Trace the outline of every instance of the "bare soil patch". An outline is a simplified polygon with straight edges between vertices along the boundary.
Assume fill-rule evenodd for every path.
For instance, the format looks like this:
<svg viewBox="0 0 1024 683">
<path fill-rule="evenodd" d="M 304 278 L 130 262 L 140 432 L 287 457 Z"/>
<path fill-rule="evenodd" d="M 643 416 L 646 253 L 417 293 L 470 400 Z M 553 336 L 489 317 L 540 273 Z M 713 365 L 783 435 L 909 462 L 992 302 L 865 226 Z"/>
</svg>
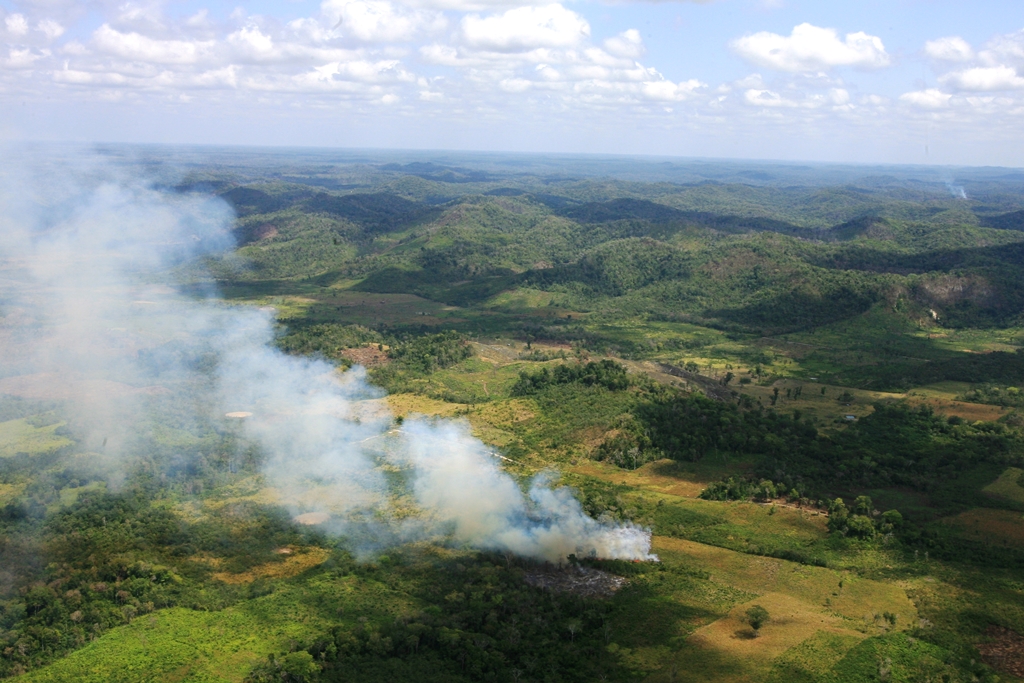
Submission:
<svg viewBox="0 0 1024 683">
<path fill-rule="evenodd" d="M 991 639 L 987 642 L 978 644 L 977 648 L 984 662 L 998 671 L 1009 674 L 1018 678 L 1024 678 L 1024 636 L 1004 627 L 992 625 L 986 631 L 986 635 Z"/>
<path fill-rule="evenodd" d="M 257 240 L 263 240 L 275 237 L 279 234 L 277 227 L 271 224 L 262 224 L 254 232 L 254 238 Z"/>
<path fill-rule="evenodd" d="M 547 566 L 529 570 L 524 577 L 527 584 L 556 592 L 571 593 L 585 597 L 610 597 L 628 583 L 627 579 L 604 571 L 583 566 L 571 566 L 561 567 Z"/>
<path fill-rule="evenodd" d="M 361 347 L 346 349 L 340 352 L 343 357 L 347 358 L 353 362 L 368 368 L 376 367 L 384 365 L 388 363 L 389 359 L 385 351 L 381 350 L 376 344 Z"/>
</svg>

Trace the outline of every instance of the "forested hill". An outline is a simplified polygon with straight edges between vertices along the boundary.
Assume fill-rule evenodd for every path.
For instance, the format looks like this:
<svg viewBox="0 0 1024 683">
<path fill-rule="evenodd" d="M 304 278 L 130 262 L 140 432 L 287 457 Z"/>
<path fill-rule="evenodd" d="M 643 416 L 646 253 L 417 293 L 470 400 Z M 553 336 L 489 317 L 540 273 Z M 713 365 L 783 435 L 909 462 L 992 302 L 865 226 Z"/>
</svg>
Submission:
<svg viewBox="0 0 1024 683">
<path fill-rule="evenodd" d="M 221 188 L 218 192 L 241 216 L 236 231 L 247 269 L 219 270 L 226 279 L 256 283 L 312 278 L 327 287 L 346 282 L 357 291 L 412 294 L 459 307 L 485 306 L 503 292 L 530 289 L 548 293 L 559 306 L 587 313 L 653 314 L 741 332 L 773 334 L 810 329 L 856 316 L 885 301 L 911 318 L 937 318 L 954 328 L 1014 325 L 1024 302 L 1018 271 L 1024 258 L 1024 235 L 1014 221 L 1024 201 L 1007 183 L 978 183 L 978 194 L 967 200 L 952 197 L 945 184 L 872 178 L 836 187 L 760 185 L 708 181 L 679 184 L 518 175 L 463 174 L 456 179 L 445 175 L 438 164 L 408 168 L 392 164 L 381 167 L 357 188 L 333 191 L 296 177 Z"/>
</svg>

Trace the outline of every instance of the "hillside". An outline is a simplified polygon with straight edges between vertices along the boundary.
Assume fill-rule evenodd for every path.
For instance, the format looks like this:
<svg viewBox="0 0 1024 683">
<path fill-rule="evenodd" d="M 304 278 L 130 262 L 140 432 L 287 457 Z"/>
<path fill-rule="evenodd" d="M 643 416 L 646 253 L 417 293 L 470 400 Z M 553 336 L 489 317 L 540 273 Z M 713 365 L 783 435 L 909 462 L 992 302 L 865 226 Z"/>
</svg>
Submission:
<svg viewBox="0 0 1024 683">
<path fill-rule="evenodd" d="M 26 270 L 58 252 L 14 254 L 0 265 L 9 286 L 0 313 L 0 676 L 19 681 L 809 681 L 1018 681 L 1024 674 L 1024 397 L 1022 191 L 1004 169 L 963 171 L 968 200 L 954 197 L 936 170 L 481 155 L 345 155 L 183 152 L 154 188 L 98 216 L 49 207 L 86 268 Z M 63 227 L 106 225 L 117 226 L 104 252 Z M 207 205 L 233 208 L 231 223 L 212 221 Z M 237 248 L 214 248 L 229 232 Z"/>
</svg>

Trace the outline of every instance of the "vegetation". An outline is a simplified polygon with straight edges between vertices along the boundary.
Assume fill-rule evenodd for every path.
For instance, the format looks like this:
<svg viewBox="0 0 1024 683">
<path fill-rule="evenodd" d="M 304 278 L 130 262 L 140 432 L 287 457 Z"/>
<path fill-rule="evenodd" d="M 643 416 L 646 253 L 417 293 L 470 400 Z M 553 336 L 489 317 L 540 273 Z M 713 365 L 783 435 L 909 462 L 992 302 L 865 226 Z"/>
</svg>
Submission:
<svg viewBox="0 0 1024 683">
<path fill-rule="evenodd" d="M 237 164 L 182 184 L 180 192 L 214 189 L 237 210 L 237 252 L 179 266 L 173 274 L 203 296 L 213 283 L 234 303 L 275 308 L 282 352 L 327 359 L 344 369 L 362 361 L 399 418 L 421 412 L 464 419 L 520 481 L 553 468 L 595 519 L 632 521 L 653 531 L 658 563 L 587 560 L 546 567 L 520 558 L 423 543 L 356 555 L 350 540 L 295 521 L 261 475 L 262 454 L 196 409 L 194 387 L 173 384 L 132 399 L 146 426 L 130 437 L 117 468 L 69 403 L 0 395 L 0 676 L 29 681 L 667 681 L 1013 681 L 1007 660 L 990 656 L 1006 634 L 1024 634 L 1024 534 L 1024 420 L 1018 387 L 1024 386 L 1023 196 L 1012 182 L 972 170 L 971 200 L 951 199 L 944 185 L 906 173 L 823 183 L 797 168 L 714 165 L 643 171 L 659 182 L 617 180 L 581 161 L 563 174 L 425 163 L 289 166 L 286 173 Z M 625 584 L 600 598 L 577 587 L 592 576 L 619 577 Z M 173 343 L 138 353 L 154 370 L 184 351 Z M 543 588 L 553 575 L 574 589 Z M 187 361 L 212 372 L 209 358 Z M 4 359 L 0 379 L 17 373 Z"/>
<path fill-rule="evenodd" d="M 603 360 L 598 362 L 589 362 L 585 364 L 567 364 L 557 365 L 551 370 L 545 367 L 532 374 L 525 371 L 521 372 L 518 380 L 512 387 L 510 391 L 511 396 L 526 396 L 535 394 L 555 385 L 578 384 L 590 387 L 598 386 L 613 391 L 626 389 L 633 383 L 624 366 L 611 360 Z"/>
<path fill-rule="evenodd" d="M 746 622 L 750 625 L 755 638 L 760 634 L 760 629 L 769 622 L 770 617 L 767 609 L 760 605 L 755 605 L 745 611 Z"/>
</svg>

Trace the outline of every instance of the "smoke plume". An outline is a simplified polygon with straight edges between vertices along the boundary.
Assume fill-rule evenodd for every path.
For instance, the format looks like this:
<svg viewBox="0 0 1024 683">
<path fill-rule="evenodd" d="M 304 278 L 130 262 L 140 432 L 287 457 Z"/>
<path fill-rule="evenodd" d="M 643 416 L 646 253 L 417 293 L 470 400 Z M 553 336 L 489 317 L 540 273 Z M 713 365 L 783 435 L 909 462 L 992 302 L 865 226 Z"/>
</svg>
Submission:
<svg viewBox="0 0 1024 683">
<path fill-rule="evenodd" d="M 968 199 L 968 197 L 964 187 L 953 183 L 947 180 L 946 185 L 947 189 L 950 193 L 950 195 L 957 199 L 964 200 Z"/>
<path fill-rule="evenodd" d="M 146 461 L 143 444 L 182 444 L 225 455 L 228 468 L 242 467 L 257 450 L 264 482 L 293 514 L 317 513 L 330 529 L 363 548 L 427 539 L 558 562 L 570 555 L 651 560 L 649 530 L 587 516 L 569 489 L 554 487 L 545 473 L 529 481 L 526 494 L 464 422 L 413 418 L 397 426 L 382 396 L 358 367 L 342 373 L 325 361 L 286 355 L 275 349 L 273 312 L 228 304 L 198 284 L 184 290 L 173 274 L 195 274 L 198 259 L 230 250 L 233 215 L 228 206 L 214 197 L 157 190 L 173 172 L 159 169 L 144 182 L 138 165 L 79 158 L 68 164 L 57 155 L 28 163 L 12 152 L 0 184 L 0 341 L 0 394 L 64 402 L 82 447 L 109 468 L 114 483 L 130 462 Z"/>
</svg>

